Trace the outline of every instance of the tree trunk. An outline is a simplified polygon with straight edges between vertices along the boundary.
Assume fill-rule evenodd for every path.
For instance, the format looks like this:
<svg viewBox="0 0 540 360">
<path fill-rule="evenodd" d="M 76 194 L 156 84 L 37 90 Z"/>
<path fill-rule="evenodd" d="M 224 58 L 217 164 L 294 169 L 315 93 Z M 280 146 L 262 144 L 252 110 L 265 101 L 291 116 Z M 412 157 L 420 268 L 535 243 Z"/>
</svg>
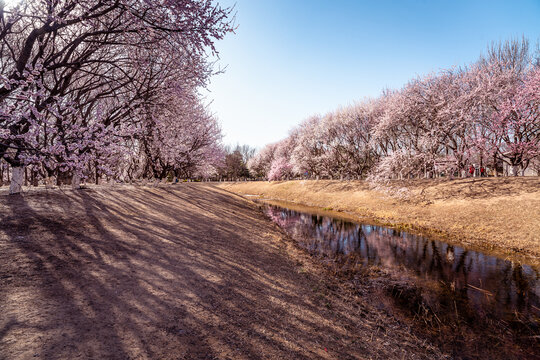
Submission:
<svg viewBox="0 0 540 360">
<path fill-rule="evenodd" d="M 33 168 L 31 175 L 31 182 L 34 187 L 37 187 L 39 184 L 37 171 L 34 169 Z"/>
<path fill-rule="evenodd" d="M 47 177 L 45 179 L 45 187 L 48 189 L 53 188 L 55 179 L 54 178 L 54 177 L 48 174 L 47 173 Z"/>
<path fill-rule="evenodd" d="M 25 170 L 23 166 L 19 166 L 17 167 L 13 166 L 12 169 L 12 174 L 10 186 L 9 194 L 18 194 L 22 192 L 22 185 L 24 181 L 24 178 Z"/>
<path fill-rule="evenodd" d="M 79 173 L 77 172 L 79 171 L 75 171 L 73 174 L 71 182 L 72 188 L 74 190 L 76 190 L 81 188 L 80 186 L 81 178 Z"/>
<path fill-rule="evenodd" d="M 511 174 L 512 176 L 516 176 L 517 178 L 518 174 L 518 166 L 514 165 L 512 165 L 511 168 Z"/>
<path fill-rule="evenodd" d="M 522 161 L 521 166 L 521 176 L 525 176 L 526 169 L 528 168 L 530 161 L 531 160 L 524 160 L 526 161 Z"/>
</svg>

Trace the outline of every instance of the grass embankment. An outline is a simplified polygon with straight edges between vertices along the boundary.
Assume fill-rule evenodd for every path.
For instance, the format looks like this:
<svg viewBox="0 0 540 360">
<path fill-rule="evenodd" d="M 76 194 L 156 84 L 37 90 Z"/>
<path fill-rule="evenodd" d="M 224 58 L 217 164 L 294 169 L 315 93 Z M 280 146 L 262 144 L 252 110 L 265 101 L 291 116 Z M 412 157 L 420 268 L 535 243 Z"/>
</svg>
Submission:
<svg viewBox="0 0 540 360">
<path fill-rule="evenodd" d="M 357 219 L 392 225 L 439 238 L 471 249 L 484 251 L 503 257 L 510 257 L 514 260 L 526 262 L 534 266 L 540 266 L 540 178 L 536 177 L 518 178 L 475 178 L 452 180 L 411 180 L 390 182 L 387 186 L 377 188 L 367 182 L 359 181 L 333 181 L 329 180 L 313 181 L 256 182 L 225 183 L 219 186 L 229 191 L 240 194 L 260 195 L 264 197 L 344 212 Z"/>
</svg>

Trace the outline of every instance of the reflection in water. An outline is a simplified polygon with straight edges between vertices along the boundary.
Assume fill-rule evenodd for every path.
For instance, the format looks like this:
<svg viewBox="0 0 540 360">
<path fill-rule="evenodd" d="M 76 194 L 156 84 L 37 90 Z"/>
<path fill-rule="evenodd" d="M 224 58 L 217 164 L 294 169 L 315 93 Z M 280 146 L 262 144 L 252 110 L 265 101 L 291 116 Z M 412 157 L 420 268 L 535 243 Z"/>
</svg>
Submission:
<svg viewBox="0 0 540 360">
<path fill-rule="evenodd" d="M 374 265 L 411 274 L 427 283 L 435 283 L 443 289 L 438 301 L 444 303 L 450 298 L 459 299 L 460 307 L 464 305 L 476 313 L 498 317 L 518 312 L 531 320 L 536 319 L 540 316 L 540 275 L 538 271 L 530 267 L 465 249 L 386 227 L 360 224 L 330 217 L 305 213 L 267 204 L 264 209 L 268 216 L 281 227 L 304 248 L 327 259 L 340 260 L 352 259 L 364 265 Z"/>
</svg>

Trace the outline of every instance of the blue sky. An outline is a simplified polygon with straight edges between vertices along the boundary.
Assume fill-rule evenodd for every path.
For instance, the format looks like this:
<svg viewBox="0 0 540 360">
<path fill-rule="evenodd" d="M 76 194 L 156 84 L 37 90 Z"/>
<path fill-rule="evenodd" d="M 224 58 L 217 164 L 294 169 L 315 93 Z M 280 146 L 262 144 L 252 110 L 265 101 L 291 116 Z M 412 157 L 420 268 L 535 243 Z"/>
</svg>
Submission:
<svg viewBox="0 0 540 360">
<path fill-rule="evenodd" d="M 266 144 L 286 137 L 290 129 L 311 115 L 324 113 L 367 97 L 377 97 L 384 88 L 398 88 L 414 77 L 453 66 L 468 64 L 476 60 L 491 42 L 525 36 L 535 48 L 540 37 L 540 0 L 518 1 L 424 1 L 268 0 L 219 0 L 223 6 L 235 5 L 237 30 L 218 43 L 217 48 L 220 53 L 219 66 L 226 67 L 226 73 L 215 76 L 205 95 L 213 111 L 221 121 L 225 144 L 248 144 L 259 148 Z"/>
</svg>

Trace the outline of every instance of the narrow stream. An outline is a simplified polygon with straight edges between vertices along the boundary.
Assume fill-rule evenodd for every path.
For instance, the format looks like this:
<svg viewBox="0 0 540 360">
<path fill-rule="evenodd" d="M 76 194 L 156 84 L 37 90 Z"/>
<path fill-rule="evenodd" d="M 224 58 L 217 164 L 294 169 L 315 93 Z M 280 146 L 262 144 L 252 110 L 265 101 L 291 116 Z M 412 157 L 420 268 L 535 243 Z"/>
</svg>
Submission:
<svg viewBox="0 0 540 360">
<path fill-rule="evenodd" d="M 459 306 L 461 313 L 499 319 L 523 319 L 537 331 L 540 323 L 540 271 L 529 266 L 502 259 L 405 232 L 386 227 L 362 224 L 325 215 L 312 213 L 309 209 L 298 211 L 275 205 L 263 203 L 265 213 L 303 247 L 311 253 L 332 261 L 352 261 L 358 264 L 379 266 L 396 275 L 412 279 L 422 288 L 436 288 L 436 302 L 443 303 L 454 302 L 449 308 Z M 457 299 L 459 305 L 454 304 Z"/>
</svg>

